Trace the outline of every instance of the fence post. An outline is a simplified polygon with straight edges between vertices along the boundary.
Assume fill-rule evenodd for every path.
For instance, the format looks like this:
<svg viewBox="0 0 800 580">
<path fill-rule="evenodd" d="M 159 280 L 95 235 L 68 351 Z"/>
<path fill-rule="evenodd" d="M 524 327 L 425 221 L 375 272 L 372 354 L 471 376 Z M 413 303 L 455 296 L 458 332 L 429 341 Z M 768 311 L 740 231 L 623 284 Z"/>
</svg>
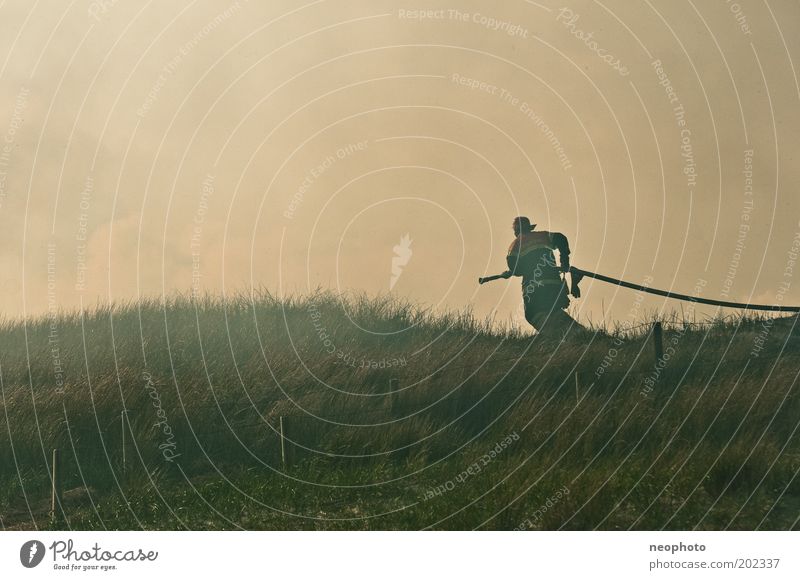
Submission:
<svg viewBox="0 0 800 580">
<path fill-rule="evenodd" d="M 51 521 L 57 521 L 60 517 L 60 512 L 62 500 L 62 486 L 60 453 L 58 448 L 53 448 L 52 453 L 51 475 L 52 477 L 51 500 L 51 509 L 50 513 Z"/>
<path fill-rule="evenodd" d="M 655 355 L 655 363 L 657 366 L 663 357 L 663 343 L 662 324 L 659 320 L 653 324 L 653 339 Z"/>
<path fill-rule="evenodd" d="M 283 468 L 285 469 L 291 464 L 291 448 L 287 449 L 287 445 L 286 441 L 288 433 L 288 417 L 280 416 L 279 419 L 280 441 L 281 457 Z"/>
<path fill-rule="evenodd" d="M 395 413 L 397 393 L 399 390 L 400 382 L 399 378 L 391 378 L 389 382 L 389 409 L 390 413 Z"/>
<path fill-rule="evenodd" d="M 124 409 L 121 412 L 121 441 L 122 463 L 122 471 L 126 472 L 127 468 L 126 445 L 126 413 Z"/>
<path fill-rule="evenodd" d="M 286 467 L 285 440 L 284 435 L 284 421 L 283 416 L 279 416 L 279 426 L 280 448 L 281 462 L 284 468 Z"/>
</svg>

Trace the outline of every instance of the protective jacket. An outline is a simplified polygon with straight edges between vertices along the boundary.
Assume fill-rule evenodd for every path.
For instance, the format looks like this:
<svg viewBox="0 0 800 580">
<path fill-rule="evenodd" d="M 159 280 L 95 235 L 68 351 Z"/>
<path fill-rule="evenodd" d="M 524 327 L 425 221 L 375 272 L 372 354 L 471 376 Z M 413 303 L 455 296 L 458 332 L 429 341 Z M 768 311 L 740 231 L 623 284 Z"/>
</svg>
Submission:
<svg viewBox="0 0 800 580">
<path fill-rule="evenodd" d="M 507 263 L 509 271 L 515 276 L 521 276 L 524 284 L 532 282 L 537 286 L 556 284 L 561 284 L 561 280 L 553 251 L 558 249 L 562 268 L 568 270 L 570 250 L 567 239 L 563 234 L 544 231 L 533 231 L 522 233 L 516 237 L 509 248 L 507 256 Z"/>
</svg>

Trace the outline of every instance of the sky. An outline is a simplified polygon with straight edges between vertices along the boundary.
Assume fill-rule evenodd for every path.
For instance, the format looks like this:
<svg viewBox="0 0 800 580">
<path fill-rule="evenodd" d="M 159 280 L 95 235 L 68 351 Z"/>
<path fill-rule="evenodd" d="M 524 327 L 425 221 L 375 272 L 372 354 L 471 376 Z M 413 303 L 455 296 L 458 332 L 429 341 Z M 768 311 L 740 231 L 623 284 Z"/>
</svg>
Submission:
<svg viewBox="0 0 800 580">
<path fill-rule="evenodd" d="M 800 211 L 798 145 L 800 138 L 800 39 L 790 24 L 800 22 L 800 4 L 793 0 L 621 1 L 396 2 L 379 0 L 132 2 L 128 0 L 62 1 L 8 0 L 0 8 L 0 311 L 13 318 L 110 302 L 190 292 L 233 295 L 262 288 L 282 297 L 324 289 L 401 297 L 434 309 L 463 310 L 506 324 L 523 324 L 518 279 L 478 286 L 477 277 L 504 271 L 513 217 L 527 214 L 539 229 L 563 232 L 571 242 L 573 266 L 642 284 L 713 299 L 800 305 Z M 572 308 L 581 321 L 633 322 L 648 311 L 679 312 L 688 305 L 586 280 Z M 702 307 L 692 316 L 711 316 L 718 311 Z"/>
</svg>

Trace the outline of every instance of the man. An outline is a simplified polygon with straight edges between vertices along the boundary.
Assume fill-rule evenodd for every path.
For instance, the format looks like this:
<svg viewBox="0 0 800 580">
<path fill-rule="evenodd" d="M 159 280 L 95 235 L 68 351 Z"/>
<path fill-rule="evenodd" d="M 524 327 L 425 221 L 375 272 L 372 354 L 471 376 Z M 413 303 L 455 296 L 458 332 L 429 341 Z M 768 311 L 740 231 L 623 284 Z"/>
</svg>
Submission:
<svg viewBox="0 0 800 580">
<path fill-rule="evenodd" d="M 559 272 L 569 272 L 570 264 L 569 260 L 570 250 L 567 239 L 563 234 L 544 231 L 534 231 L 536 224 L 532 225 L 527 217 L 521 216 L 512 220 L 515 239 L 509 248 L 507 257 L 508 271 L 504 273 L 504 277 L 521 276 L 526 320 L 542 335 L 562 338 L 572 328 L 577 329 L 581 326 L 564 311 L 569 305 L 568 290 Z M 554 250 L 559 251 L 560 269 L 556 266 Z"/>
</svg>

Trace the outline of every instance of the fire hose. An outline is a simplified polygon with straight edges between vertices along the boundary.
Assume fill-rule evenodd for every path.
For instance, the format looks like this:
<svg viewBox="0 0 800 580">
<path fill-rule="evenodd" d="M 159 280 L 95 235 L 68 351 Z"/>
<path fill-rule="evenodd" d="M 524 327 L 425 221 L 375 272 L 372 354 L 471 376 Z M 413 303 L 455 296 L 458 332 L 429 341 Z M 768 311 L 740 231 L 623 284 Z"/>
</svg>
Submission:
<svg viewBox="0 0 800 580">
<path fill-rule="evenodd" d="M 766 305 L 717 300 L 688 295 L 654 288 L 629 282 L 578 268 L 572 266 L 569 270 L 571 277 L 570 294 L 576 298 L 580 297 L 579 283 L 585 277 L 593 278 L 604 282 L 639 291 L 674 299 L 696 303 L 729 308 L 778 312 L 800 312 L 800 306 Z M 507 272 L 502 274 L 479 278 L 479 285 L 490 281 L 500 279 L 507 279 L 511 274 Z"/>
</svg>

